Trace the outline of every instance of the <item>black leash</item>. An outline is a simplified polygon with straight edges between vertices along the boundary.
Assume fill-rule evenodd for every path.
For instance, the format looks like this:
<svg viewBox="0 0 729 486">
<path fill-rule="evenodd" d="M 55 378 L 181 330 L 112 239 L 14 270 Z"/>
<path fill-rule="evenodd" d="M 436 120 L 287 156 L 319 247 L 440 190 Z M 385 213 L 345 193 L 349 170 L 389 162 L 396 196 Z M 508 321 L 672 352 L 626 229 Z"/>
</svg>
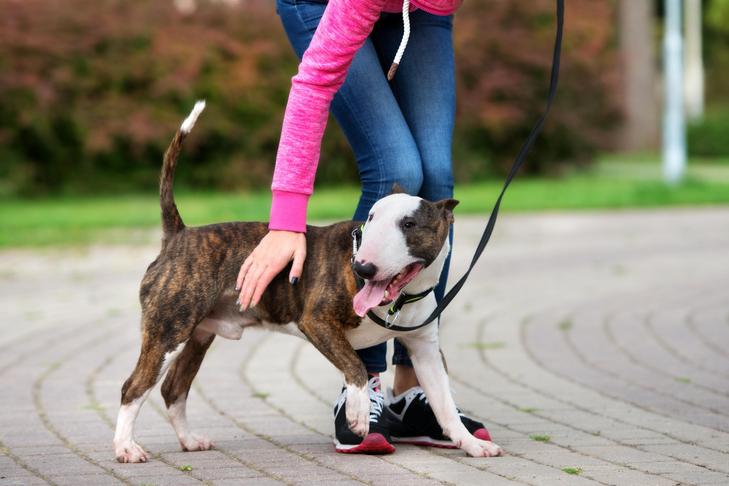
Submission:
<svg viewBox="0 0 729 486">
<path fill-rule="evenodd" d="M 394 325 L 389 323 L 389 315 L 387 322 L 370 310 L 367 316 L 379 325 L 395 331 L 413 331 L 421 328 L 436 320 L 459 292 L 465 283 L 488 243 L 492 234 L 498 215 L 503 196 L 516 174 L 523 164 L 525 157 L 533 145 L 543 127 L 556 95 L 558 82 L 564 19 L 564 0 L 556 0 L 556 14 L 557 22 L 548 95 L 545 110 L 534 125 L 516 157 L 490 215 L 488 222 L 468 268 L 464 274 L 448 292 L 427 319 L 419 325 L 411 327 Z"/>
</svg>

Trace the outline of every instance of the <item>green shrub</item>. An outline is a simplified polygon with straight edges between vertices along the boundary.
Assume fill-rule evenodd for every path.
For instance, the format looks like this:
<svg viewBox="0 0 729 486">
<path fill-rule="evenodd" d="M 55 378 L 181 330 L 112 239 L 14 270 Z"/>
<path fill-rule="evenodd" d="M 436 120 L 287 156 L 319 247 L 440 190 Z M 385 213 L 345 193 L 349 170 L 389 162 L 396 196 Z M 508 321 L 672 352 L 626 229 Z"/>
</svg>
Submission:
<svg viewBox="0 0 729 486">
<path fill-rule="evenodd" d="M 57 193 L 104 193 L 116 191 L 154 191 L 162 154 L 176 128 L 198 97 L 208 100 L 208 109 L 187 145 L 178 175 L 179 187 L 242 189 L 266 187 L 270 184 L 290 80 L 298 65 L 270 0 L 235 2 L 196 1 L 194 13 L 179 12 L 172 0 L 141 0 L 122 2 L 25 0 L 21 2 L 3 2 L 3 27 L 0 31 L 0 196 Z M 513 158 L 545 102 L 554 31 L 552 0 L 466 1 L 455 22 L 459 100 L 454 149 L 457 181 L 472 180 L 500 172 Z M 559 163 L 588 161 L 596 149 L 605 146 L 616 120 L 617 66 L 614 39 L 614 2 L 572 1 L 567 4 L 568 23 L 558 101 L 529 161 L 528 170 L 539 173 L 556 171 Z M 357 167 L 345 138 L 332 121 L 324 140 L 317 182 L 323 184 L 356 183 Z"/>
<path fill-rule="evenodd" d="M 725 108 L 709 112 L 704 116 L 702 120 L 689 124 L 687 131 L 688 145 L 688 151 L 691 156 L 711 158 L 717 158 L 717 160 L 729 160 L 729 106 Z"/>
</svg>

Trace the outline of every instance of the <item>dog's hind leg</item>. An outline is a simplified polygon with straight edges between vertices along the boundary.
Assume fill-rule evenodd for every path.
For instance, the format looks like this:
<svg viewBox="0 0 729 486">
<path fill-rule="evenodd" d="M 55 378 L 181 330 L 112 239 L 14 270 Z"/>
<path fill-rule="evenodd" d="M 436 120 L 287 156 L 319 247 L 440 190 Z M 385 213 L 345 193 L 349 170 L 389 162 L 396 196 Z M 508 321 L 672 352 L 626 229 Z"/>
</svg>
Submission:
<svg viewBox="0 0 729 486">
<path fill-rule="evenodd" d="M 169 419 L 175 431 L 181 446 L 184 451 L 208 450 L 212 447 L 212 443 L 208 438 L 191 432 L 188 425 L 186 413 L 186 403 L 190 387 L 198 371 L 206 353 L 216 335 L 197 328 L 188 342 L 169 370 L 161 388 L 162 395 L 166 405 Z"/>
<path fill-rule="evenodd" d="M 116 458 L 119 462 L 144 462 L 148 461 L 148 455 L 134 440 L 134 425 L 140 409 L 150 391 L 167 370 L 184 348 L 186 340 L 171 339 L 166 346 L 158 336 L 151 336 L 149 330 L 155 327 L 143 322 L 142 344 L 140 354 L 135 369 L 122 387 L 121 405 L 118 415 L 114 439 L 114 446 Z"/>
</svg>

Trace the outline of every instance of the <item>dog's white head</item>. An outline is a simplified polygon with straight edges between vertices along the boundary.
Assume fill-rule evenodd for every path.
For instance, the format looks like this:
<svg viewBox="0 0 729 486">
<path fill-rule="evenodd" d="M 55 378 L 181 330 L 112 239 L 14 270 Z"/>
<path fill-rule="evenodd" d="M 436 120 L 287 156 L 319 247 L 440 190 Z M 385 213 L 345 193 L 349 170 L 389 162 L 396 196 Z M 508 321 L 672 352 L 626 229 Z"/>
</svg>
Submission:
<svg viewBox="0 0 729 486">
<path fill-rule="evenodd" d="M 396 186 L 392 194 L 378 201 L 370 211 L 363 230 L 362 241 L 354 262 L 354 271 L 365 280 L 365 285 L 354 297 L 354 311 L 363 317 L 369 309 L 391 303 L 415 278 L 427 287 L 436 284 L 449 249 L 448 233 L 453 220 L 452 210 L 459 202 L 452 199 L 433 202 L 405 194 Z"/>
</svg>

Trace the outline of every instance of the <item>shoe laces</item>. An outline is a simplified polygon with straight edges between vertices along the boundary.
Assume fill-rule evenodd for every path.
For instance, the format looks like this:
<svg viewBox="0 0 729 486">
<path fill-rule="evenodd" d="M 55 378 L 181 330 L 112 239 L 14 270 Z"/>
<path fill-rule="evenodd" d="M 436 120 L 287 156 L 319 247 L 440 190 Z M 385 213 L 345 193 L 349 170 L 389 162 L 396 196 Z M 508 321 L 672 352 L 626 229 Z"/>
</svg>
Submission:
<svg viewBox="0 0 729 486">
<path fill-rule="evenodd" d="M 421 387 L 414 387 L 414 388 L 410 390 L 409 394 L 412 394 L 414 399 L 417 399 L 422 402 L 426 404 L 428 404 L 429 403 L 426 395 L 424 391 Z"/>
<path fill-rule="evenodd" d="M 370 403 L 371 404 L 369 418 L 370 422 L 377 422 L 382 414 L 385 401 L 381 388 L 379 377 L 374 376 L 368 382 L 368 391 Z M 346 404 L 346 390 L 344 387 L 335 405 L 335 415 L 339 413 L 339 410 Z"/>
<path fill-rule="evenodd" d="M 405 396 L 406 400 L 412 400 L 416 399 L 425 404 L 429 405 L 428 399 L 424 391 L 421 387 L 417 386 L 410 389 Z M 466 415 L 458 407 L 457 409 L 458 415 L 462 417 Z M 450 394 L 455 395 L 455 393 L 452 389 Z"/>
<path fill-rule="evenodd" d="M 369 418 L 370 422 L 374 422 L 378 421 L 381 414 L 382 414 L 384 403 L 384 396 L 381 391 L 380 381 L 379 377 L 375 376 L 369 380 L 368 385 L 369 397 L 371 405 Z"/>
</svg>

